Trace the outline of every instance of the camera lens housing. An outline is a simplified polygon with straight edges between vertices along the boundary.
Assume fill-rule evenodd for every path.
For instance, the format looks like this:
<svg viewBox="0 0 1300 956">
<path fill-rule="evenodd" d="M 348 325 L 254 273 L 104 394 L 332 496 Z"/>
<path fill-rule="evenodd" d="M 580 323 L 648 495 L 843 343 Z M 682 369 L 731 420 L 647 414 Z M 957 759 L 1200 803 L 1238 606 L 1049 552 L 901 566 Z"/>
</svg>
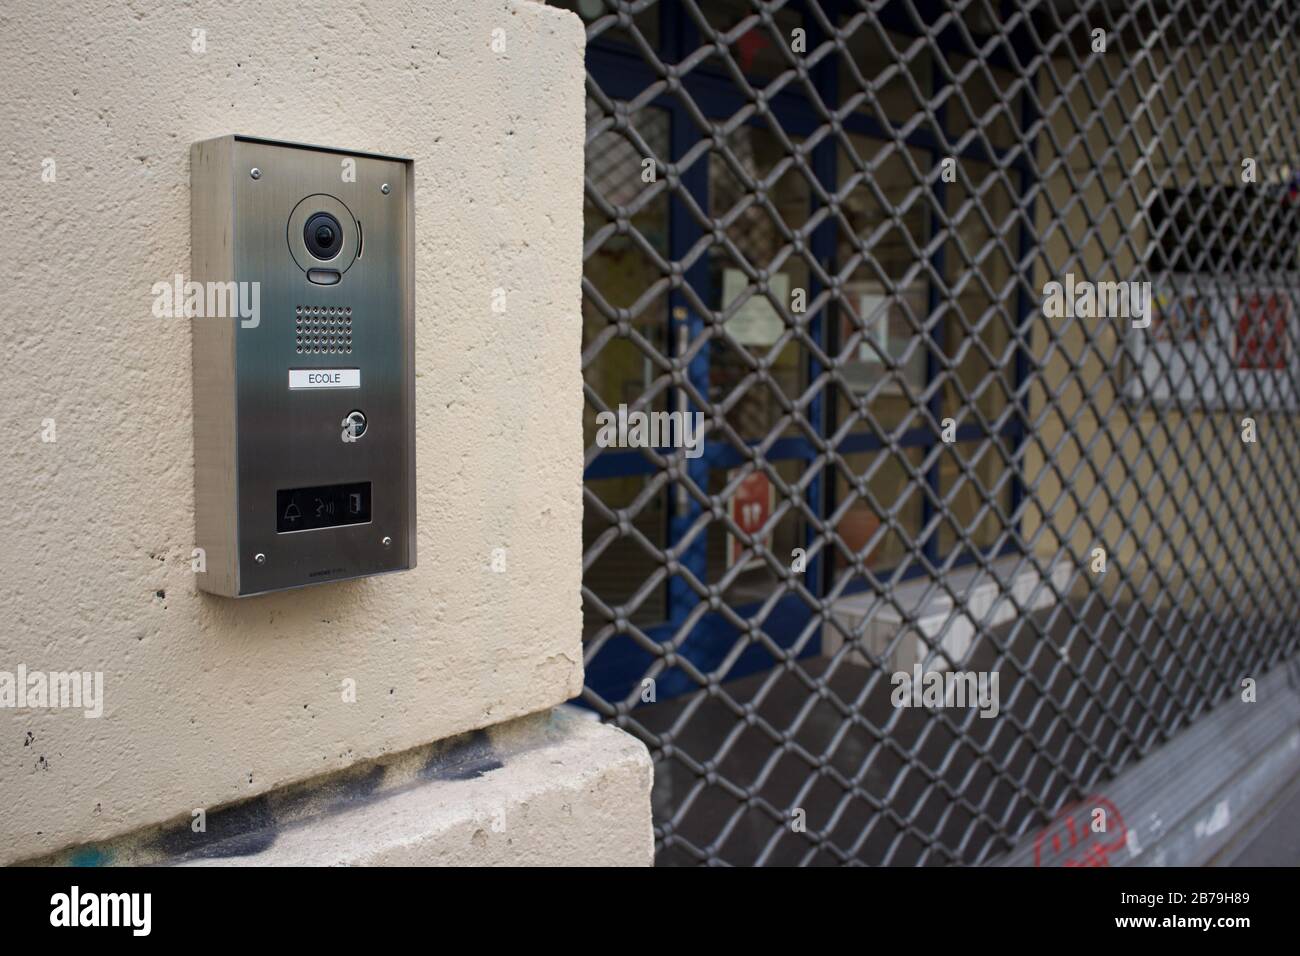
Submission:
<svg viewBox="0 0 1300 956">
<path fill-rule="evenodd" d="M 311 215 L 304 226 L 303 237 L 308 252 L 314 257 L 323 261 L 329 261 L 338 256 L 343 244 L 343 230 L 339 221 L 334 215 L 324 212 L 318 212 Z"/>
<path fill-rule="evenodd" d="M 357 262 L 363 247 L 361 225 L 347 205 L 338 198 L 327 193 L 312 193 L 301 198 L 290 213 L 285 230 L 285 240 L 292 259 L 309 281 L 319 284 L 335 284 Z"/>
</svg>

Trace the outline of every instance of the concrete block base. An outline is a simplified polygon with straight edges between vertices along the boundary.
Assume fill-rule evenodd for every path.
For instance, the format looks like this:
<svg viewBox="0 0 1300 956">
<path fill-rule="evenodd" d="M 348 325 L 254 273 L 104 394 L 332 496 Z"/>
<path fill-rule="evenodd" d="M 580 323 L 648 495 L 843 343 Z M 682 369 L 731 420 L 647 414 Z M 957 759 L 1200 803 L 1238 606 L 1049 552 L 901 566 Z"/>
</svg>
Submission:
<svg viewBox="0 0 1300 956">
<path fill-rule="evenodd" d="M 102 845 L 75 848 L 41 862 L 60 864 L 269 865 L 649 865 L 654 861 L 650 800 L 652 765 L 644 744 L 624 732 L 591 719 L 575 709 L 563 707 L 272 792 L 253 800 L 202 814 L 203 831 L 195 831 L 199 815 Z"/>
</svg>

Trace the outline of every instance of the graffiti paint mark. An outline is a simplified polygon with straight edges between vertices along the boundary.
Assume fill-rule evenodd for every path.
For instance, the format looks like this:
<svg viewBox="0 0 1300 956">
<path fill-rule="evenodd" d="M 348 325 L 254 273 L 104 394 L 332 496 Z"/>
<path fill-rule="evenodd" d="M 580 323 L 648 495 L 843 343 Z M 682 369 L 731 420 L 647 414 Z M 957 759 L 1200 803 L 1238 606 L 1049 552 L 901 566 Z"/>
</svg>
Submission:
<svg viewBox="0 0 1300 956">
<path fill-rule="evenodd" d="M 1197 821 L 1194 825 L 1194 831 L 1197 838 L 1204 838 L 1215 834 L 1226 828 L 1231 823 L 1231 815 L 1228 800 L 1222 800 L 1215 807 L 1210 816 L 1203 820 Z"/>
<path fill-rule="evenodd" d="M 1126 841 L 1126 846 L 1132 856 L 1137 857 L 1143 851 L 1139 841 L 1137 829 L 1127 832 Z"/>
<path fill-rule="evenodd" d="M 1034 866 L 1101 867 L 1110 866 L 1110 856 L 1127 846 L 1128 832 L 1121 814 L 1111 801 L 1102 796 L 1093 796 L 1081 801 L 1067 806 L 1058 811 L 1051 823 L 1042 829 L 1036 837 L 1034 847 Z M 1091 826 L 1093 811 L 1101 808 L 1105 813 L 1107 830 L 1103 833 L 1095 832 Z"/>
<path fill-rule="evenodd" d="M 113 853 L 99 846 L 90 845 L 72 852 L 67 862 L 69 866 L 78 867 L 99 867 L 108 866 L 113 863 Z"/>
</svg>

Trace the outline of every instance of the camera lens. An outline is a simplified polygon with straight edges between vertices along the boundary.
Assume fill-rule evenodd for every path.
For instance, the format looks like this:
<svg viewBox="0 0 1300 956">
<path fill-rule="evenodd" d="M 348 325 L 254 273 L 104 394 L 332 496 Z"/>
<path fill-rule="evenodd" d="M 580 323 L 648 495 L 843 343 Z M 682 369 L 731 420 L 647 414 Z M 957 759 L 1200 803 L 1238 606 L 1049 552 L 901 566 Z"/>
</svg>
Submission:
<svg viewBox="0 0 1300 956">
<path fill-rule="evenodd" d="M 343 233 L 339 221 L 330 213 L 318 212 L 309 217 L 304 228 L 304 242 L 311 255 L 318 259 L 329 260 L 337 256 L 342 247 Z"/>
</svg>

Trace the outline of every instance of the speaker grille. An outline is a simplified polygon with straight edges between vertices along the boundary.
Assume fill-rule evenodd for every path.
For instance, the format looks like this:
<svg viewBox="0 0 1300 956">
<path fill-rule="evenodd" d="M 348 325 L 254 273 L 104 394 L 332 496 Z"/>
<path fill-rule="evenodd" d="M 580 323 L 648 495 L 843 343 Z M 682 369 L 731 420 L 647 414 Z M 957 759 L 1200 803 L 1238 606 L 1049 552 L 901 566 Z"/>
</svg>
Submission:
<svg viewBox="0 0 1300 956">
<path fill-rule="evenodd" d="M 297 354 L 352 354 L 352 311 L 351 307 L 299 305 L 295 309 L 295 345 Z"/>
</svg>

